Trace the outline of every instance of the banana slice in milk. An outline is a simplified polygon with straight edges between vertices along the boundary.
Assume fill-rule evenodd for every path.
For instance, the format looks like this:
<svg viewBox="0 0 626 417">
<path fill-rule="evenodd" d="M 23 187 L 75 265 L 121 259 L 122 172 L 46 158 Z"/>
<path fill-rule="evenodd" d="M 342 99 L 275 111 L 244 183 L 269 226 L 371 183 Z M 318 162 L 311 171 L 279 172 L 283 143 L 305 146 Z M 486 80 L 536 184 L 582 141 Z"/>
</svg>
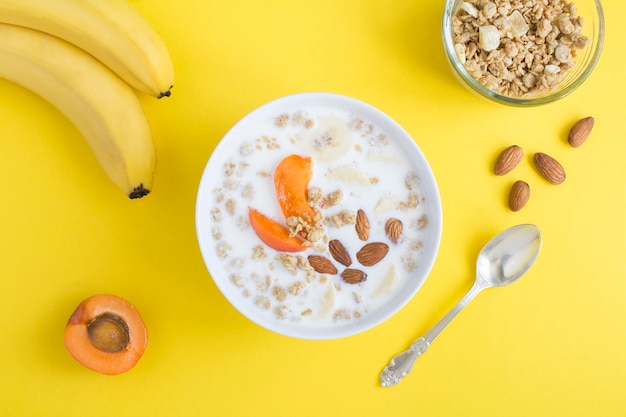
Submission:
<svg viewBox="0 0 626 417">
<path fill-rule="evenodd" d="M 338 116 L 332 115 L 319 116 L 316 125 L 318 126 L 299 140 L 299 147 L 306 153 L 312 156 L 317 160 L 323 162 L 330 162 L 338 159 L 347 153 L 354 143 L 354 138 L 353 134 L 348 128 L 344 119 Z"/>
<path fill-rule="evenodd" d="M 397 273 L 394 265 L 392 265 L 384 276 L 377 289 L 373 292 L 372 297 L 378 297 L 390 293 L 394 288 L 397 282 Z"/>
<path fill-rule="evenodd" d="M 318 310 L 317 318 L 320 319 L 326 318 L 333 310 L 335 306 L 336 293 L 336 289 L 334 284 L 329 280 L 324 296 L 321 302 L 319 312 Z"/>
<path fill-rule="evenodd" d="M 368 159 L 372 161 L 378 161 L 386 163 L 394 163 L 396 164 L 401 163 L 400 162 L 397 157 L 391 154 L 384 152 L 379 152 L 381 151 L 372 152 L 372 151 L 368 153 Z"/>
<path fill-rule="evenodd" d="M 401 202 L 401 198 L 395 195 L 388 195 L 390 196 L 385 196 L 380 199 L 375 206 L 374 210 L 376 214 L 380 214 L 398 208 Z"/>
<path fill-rule="evenodd" d="M 329 172 L 328 177 L 330 179 L 342 181 L 355 183 L 363 185 L 370 185 L 370 179 L 364 170 L 354 165 L 346 165 L 336 168 Z"/>
</svg>

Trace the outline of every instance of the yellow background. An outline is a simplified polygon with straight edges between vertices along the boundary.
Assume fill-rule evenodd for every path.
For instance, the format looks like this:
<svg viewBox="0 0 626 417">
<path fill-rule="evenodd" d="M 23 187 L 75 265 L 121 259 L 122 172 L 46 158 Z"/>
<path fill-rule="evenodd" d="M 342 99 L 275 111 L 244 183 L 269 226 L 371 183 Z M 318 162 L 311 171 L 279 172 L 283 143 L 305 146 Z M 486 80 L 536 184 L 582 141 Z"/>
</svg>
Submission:
<svg viewBox="0 0 626 417">
<path fill-rule="evenodd" d="M 130 201 L 108 180 L 75 128 L 55 109 L 25 89 L 0 79 L 0 380 L 0 416 L 360 416 L 626 416 L 626 222 L 624 208 L 626 191 L 625 26 L 626 2 L 605 0 L 606 38 L 603 54 L 595 72 L 577 92 L 554 104 L 528 110 L 489 103 L 470 94 L 456 81 L 446 64 L 439 35 L 443 1 L 368 0 L 354 1 L 136 0 L 131 2 L 159 32 L 170 49 L 178 75 L 171 99 L 142 100 L 155 132 L 159 160 L 154 191 L 144 200 Z M 267 101 L 292 93 L 322 91 L 348 95 L 376 106 L 399 122 L 415 139 L 431 163 L 440 188 L 444 214 L 440 253 L 429 278 L 415 298 L 392 319 L 363 334 L 333 341 L 304 341 L 273 334 L 248 321 L 227 303 L 208 275 L 196 242 L 194 215 L 196 191 L 204 166 L 221 137 L 245 114 Z M 401 384 L 393 388 L 379 388 L 377 376 L 388 360 L 434 324 L 473 283 L 476 254 L 488 239 L 506 227 L 525 222 L 537 223 L 543 231 L 544 247 L 533 269 L 515 286 L 485 291 L 450 324 Z M 77 364 L 63 348 L 63 331 L 67 318 L 82 299 L 100 292 L 117 294 L 136 304 L 148 327 L 150 339 L 146 354 L 132 371 L 115 377 L 100 375 Z M 537 150 L 556 156 L 567 170 L 567 181 L 558 187 L 548 184 L 534 169 L 530 158 Z M 491 169 L 500 150 L 515 143 L 527 151 L 523 163 L 510 175 L 495 178 Z M 590 114 L 597 120 L 591 138 L 579 149 L 566 144 L 567 131 L 576 120 Z M 531 184 L 531 200 L 523 210 L 514 214 L 506 208 L 508 188 L 518 178 Z"/>
</svg>

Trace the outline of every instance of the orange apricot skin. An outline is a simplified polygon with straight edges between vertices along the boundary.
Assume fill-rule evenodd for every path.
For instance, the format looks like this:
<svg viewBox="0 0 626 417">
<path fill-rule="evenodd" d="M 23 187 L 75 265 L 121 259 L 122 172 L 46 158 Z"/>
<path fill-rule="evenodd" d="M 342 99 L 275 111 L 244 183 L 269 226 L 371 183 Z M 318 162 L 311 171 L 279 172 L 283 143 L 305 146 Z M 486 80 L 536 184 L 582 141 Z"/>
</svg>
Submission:
<svg viewBox="0 0 626 417">
<path fill-rule="evenodd" d="M 290 236 L 288 228 L 261 213 L 253 208 L 249 208 L 249 218 L 251 226 L 259 238 L 269 247 L 282 252 L 301 252 L 307 248 L 303 246 L 304 240 L 298 236 Z"/>
<path fill-rule="evenodd" d="M 139 313 L 131 303 L 115 295 L 99 294 L 88 298 L 81 302 L 68 320 L 64 335 L 64 341 L 66 348 L 73 358 L 86 367 L 97 372 L 108 375 L 115 375 L 123 373 L 133 368 L 142 356 L 147 346 L 148 337 L 146 327 Z M 129 332 L 129 344 L 122 350 L 118 352 L 109 352 L 101 350 L 94 346 L 88 337 L 88 324 L 95 318 L 103 314 L 111 314 L 119 317 L 127 324 Z"/>
<path fill-rule="evenodd" d="M 280 162 L 275 170 L 274 177 L 274 182 L 277 199 L 285 218 L 294 216 L 312 219 L 314 216 L 314 211 L 308 202 L 308 186 L 312 176 L 312 158 L 293 154 L 286 157 Z"/>
</svg>

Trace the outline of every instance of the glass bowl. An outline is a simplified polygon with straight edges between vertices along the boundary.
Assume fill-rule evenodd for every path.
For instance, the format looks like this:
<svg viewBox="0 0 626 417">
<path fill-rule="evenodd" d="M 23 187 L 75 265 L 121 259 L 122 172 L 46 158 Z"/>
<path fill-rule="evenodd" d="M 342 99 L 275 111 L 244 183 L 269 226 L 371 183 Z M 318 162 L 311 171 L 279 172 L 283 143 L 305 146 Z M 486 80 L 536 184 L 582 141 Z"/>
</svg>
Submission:
<svg viewBox="0 0 626 417">
<path fill-rule="evenodd" d="M 447 60 L 455 76 L 466 88 L 480 96 L 499 103 L 513 106 L 526 107 L 548 104 L 564 97 L 576 90 L 590 75 L 599 59 L 603 46 L 605 27 L 603 11 L 600 0 L 576 0 L 569 2 L 576 6 L 577 11 L 576 16 L 584 19 L 580 31 L 588 40 L 587 44 L 581 49 L 576 49 L 572 55 L 573 67 L 559 75 L 561 79 L 553 86 L 540 92 L 511 95 L 496 88 L 489 89 L 470 74 L 463 59 L 468 60 L 467 55 L 456 53 L 455 44 L 465 41 L 456 37 L 453 28 L 455 15 L 464 7 L 462 13 L 473 16 L 485 2 L 481 0 L 468 2 L 478 6 L 474 9 L 462 0 L 446 0 L 442 23 L 442 37 Z M 497 48 L 505 56 L 503 44 L 512 38 L 511 31 L 502 31 L 501 20 L 497 26 L 502 40 Z M 536 35 L 538 26 L 532 22 L 528 25 L 526 35 Z M 561 71 L 554 66 L 554 61 L 544 64 L 544 71 Z M 553 28 L 559 26 L 559 15 L 547 19 Z M 496 9 L 505 3 L 498 0 L 492 2 L 497 5 Z M 513 14 L 513 9 L 509 9 L 507 19 Z M 476 34 L 471 42 L 478 43 Z M 478 45 L 478 54 L 483 49 Z M 533 0 L 528 0 L 533 3 L 541 3 Z M 470 48 L 462 48 L 463 52 Z M 543 74 L 535 70 L 535 74 Z M 503 15 L 498 11 L 498 16 Z M 484 21 L 479 25 L 485 25 Z M 508 32 L 508 36 L 502 34 Z M 493 61 L 503 61 L 497 59 Z"/>
<path fill-rule="evenodd" d="M 426 279 L 437 255 L 442 229 L 442 209 L 436 181 L 427 161 L 414 139 L 397 123 L 378 109 L 353 98 L 329 93 L 302 93 L 279 98 L 259 107 L 240 120 L 221 140 L 210 157 L 199 185 L 196 210 L 197 235 L 201 252 L 211 277 L 225 298 L 244 316 L 264 328 L 283 335 L 304 339 L 335 339 L 360 333 L 387 320 L 412 299 Z M 289 220 L 281 212 L 277 197 L 284 194 L 274 187 L 278 177 L 281 191 L 290 178 L 301 185 L 299 178 L 307 176 L 306 169 L 295 170 L 299 162 L 305 162 L 300 156 L 309 158 L 313 173 L 308 187 L 309 204 L 320 208 L 324 221 L 323 236 L 311 246 L 303 245 L 304 251 L 286 252 L 290 249 L 277 247 L 256 230 L 260 219 L 249 210 L 256 210 L 284 225 L 289 225 Z M 379 249 L 382 241 L 389 250 L 380 261 L 369 262 L 359 257 L 360 249 L 374 242 Z M 322 255 L 337 268 L 335 272 L 313 268 L 311 255 Z M 369 218 L 360 232 L 349 214 L 345 219 L 342 213 L 355 214 L 361 209 Z M 334 240 L 341 242 L 352 263 L 333 254 L 330 244 Z M 387 227 L 390 219 L 401 220 L 404 230 Z M 350 273 L 350 278 L 343 275 L 348 269 L 364 271 L 368 276 Z M 323 190 L 326 197 L 313 200 L 314 189 Z M 289 171 L 284 170 L 286 160 L 292 161 Z M 342 197 L 337 198 L 336 190 L 342 190 Z M 357 275 L 359 282 L 351 281 Z"/>
</svg>

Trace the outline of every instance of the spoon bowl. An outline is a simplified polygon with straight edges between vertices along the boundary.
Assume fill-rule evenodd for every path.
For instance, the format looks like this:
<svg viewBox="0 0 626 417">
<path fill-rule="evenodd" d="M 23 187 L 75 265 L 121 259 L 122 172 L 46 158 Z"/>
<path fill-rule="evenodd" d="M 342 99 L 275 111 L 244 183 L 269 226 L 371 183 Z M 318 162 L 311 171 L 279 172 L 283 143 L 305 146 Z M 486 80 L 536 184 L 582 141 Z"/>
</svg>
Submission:
<svg viewBox="0 0 626 417">
<path fill-rule="evenodd" d="M 493 238 L 486 244 L 478 255 L 475 281 L 473 285 L 463 298 L 432 328 L 423 336 L 413 342 L 409 349 L 395 356 L 383 370 L 380 376 L 381 386 L 393 386 L 397 384 L 410 372 L 416 359 L 426 351 L 435 338 L 456 315 L 479 293 L 486 288 L 506 286 L 516 281 L 524 275 L 535 261 L 541 249 L 542 239 L 541 231 L 536 225 L 528 224 L 522 224 L 510 228 L 502 232 Z"/>
<path fill-rule="evenodd" d="M 491 239 L 483 248 L 478 256 L 476 278 L 482 279 L 488 287 L 495 287 L 508 285 L 516 281 L 523 276 L 532 265 L 537 257 L 541 247 L 541 232 L 537 226 L 530 224 L 523 224 L 510 228 Z"/>
</svg>

